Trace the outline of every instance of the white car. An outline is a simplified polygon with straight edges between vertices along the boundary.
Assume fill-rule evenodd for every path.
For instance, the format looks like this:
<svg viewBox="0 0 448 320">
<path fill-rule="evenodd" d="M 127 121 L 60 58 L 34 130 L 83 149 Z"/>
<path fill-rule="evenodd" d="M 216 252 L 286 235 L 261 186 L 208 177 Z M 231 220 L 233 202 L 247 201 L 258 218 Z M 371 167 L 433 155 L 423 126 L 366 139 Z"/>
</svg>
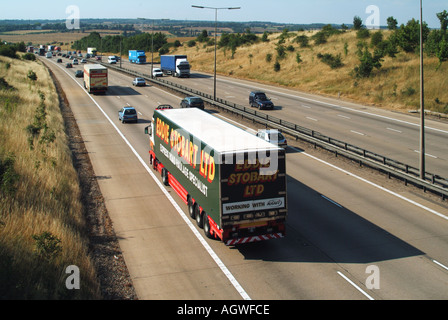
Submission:
<svg viewBox="0 0 448 320">
<path fill-rule="evenodd" d="M 74 65 L 78 65 L 79 64 L 78 59 L 73 59 L 72 64 Z"/>
<path fill-rule="evenodd" d="M 259 130 L 256 136 L 266 141 L 274 144 L 279 146 L 283 148 L 287 148 L 287 141 L 286 139 L 279 130 L 273 129 L 270 129 L 266 130 Z"/>
<path fill-rule="evenodd" d="M 138 77 L 134 79 L 133 82 L 133 86 L 146 86 L 146 84 L 145 79 Z"/>
<path fill-rule="evenodd" d="M 117 58 L 116 60 L 115 56 L 109 56 L 108 59 L 108 63 L 111 64 L 116 64 L 117 62 Z"/>
<path fill-rule="evenodd" d="M 153 77 L 162 77 L 163 75 L 163 73 L 161 69 L 159 68 L 154 68 L 153 71 Z"/>
</svg>

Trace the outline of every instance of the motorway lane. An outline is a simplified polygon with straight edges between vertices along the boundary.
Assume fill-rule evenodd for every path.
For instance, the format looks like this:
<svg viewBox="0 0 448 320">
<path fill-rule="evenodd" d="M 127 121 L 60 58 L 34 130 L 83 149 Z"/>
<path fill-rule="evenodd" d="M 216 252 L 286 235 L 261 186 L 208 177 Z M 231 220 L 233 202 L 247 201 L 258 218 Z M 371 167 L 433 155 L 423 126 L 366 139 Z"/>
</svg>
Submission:
<svg viewBox="0 0 448 320">
<path fill-rule="evenodd" d="M 51 63 L 46 63 L 54 72 L 64 89 L 81 131 L 110 216 L 139 299 L 240 299 L 241 297 L 191 232 L 185 223 L 151 177 L 89 97 L 64 71 Z M 119 105 L 111 103 L 118 99 L 114 96 L 106 96 L 101 99 L 102 105 L 112 106 L 115 110 Z M 109 115 L 115 119 L 116 113 L 114 109 Z M 69 74 L 75 73 L 70 69 Z"/>
<path fill-rule="evenodd" d="M 379 265 L 383 281 L 382 289 L 371 292 L 365 288 L 374 298 L 387 299 L 399 299 L 411 297 L 434 298 L 446 298 L 446 288 L 448 273 L 430 261 L 429 255 L 448 265 L 445 254 L 447 248 L 446 223 L 438 217 L 430 216 L 429 220 L 435 220 L 429 226 L 427 213 L 392 198 L 385 197 L 383 191 L 374 190 L 357 181 L 297 152 L 288 153 L 288 189 L 290 214 L 288 220 L 288 237 L 282 240 L 266 242 L 230 249 L 215 241 L 208 241 L 213 249 L 218 254 L 252 298 L 257 299 L 362 299 L 367 297 L 358 291 L 336 272 L 343 272 L 362 287 L 366 280 L 365 268 L 371 264 Z M 147 120 L 147 112 L 151 113 L 157 102 L 170 103 L 176 107 L 180 98 L 164 94 L 157 88 L 117 88 L 115 84 L 129 85 L 131 79 L 123 75 L 111 72 L 111 95 L 95 97 L 113 120 L 123 103 L 134 104 Z M 142 136 L 142 129 L 146 123 L 119 126 L 144 158 L 147 154 L 147 138 Z M 322 192 L 348 209 L 342 209 L 320 196 Z M 126 189 L 134 185 L 123 177 Z M 124 211 L 120 203 L 113 211 Z M 144 238 L 147 231 L 144 227 L 140 236 Z M 425 226 L 426 234 L 416 226 Z M 181 208 L 186 207 L 175 197 Z M 421 287 L 430 289 L 422 292 Z M 427 279 L 426 274 L 434 275 Z M 117 213 L 117 219 L 123 216 Z M 145 203 L 141 201 L 136 207 Z M 443 211 L 447 208 L 436 208 Z"/>
<path fill-rule="evenodd" d="M 342 101 L 275 87 L 226 77 L 217 76 L 217 96 L 248 107 L 248 95 L 251 90 L 260 88 L 268 93 L 276 105 L 276 111 L 264 111 L 271 115 L 314 130 L 323 134 L 418 168 L 419 164 L 419 121 L 416 117 Z M 446 141 L 448 137 L 448 124 L 426 119 L 426 152 L 427 172 L 435 173 L 444 176 L 448 176 L 448 145 Z M 191 79 L 180 79 L 172 77 L 165 77 L 170 81 L 190 87 L 206 93 L 213 94 L 213 76 L 193 71 Z M 151 65 L 132 65 L 127 61 L 123 61 L 123 67 L 150 74 Z"/>
</svg>

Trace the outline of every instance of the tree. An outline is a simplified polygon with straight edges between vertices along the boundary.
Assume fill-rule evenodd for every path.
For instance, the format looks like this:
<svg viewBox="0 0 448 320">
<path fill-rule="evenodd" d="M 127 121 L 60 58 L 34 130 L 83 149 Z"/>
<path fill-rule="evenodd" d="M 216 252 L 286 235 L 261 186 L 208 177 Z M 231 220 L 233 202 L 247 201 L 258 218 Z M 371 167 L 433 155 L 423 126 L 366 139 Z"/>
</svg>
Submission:
<svg viewBox="0 0 448 320">
<path fill-rule="evenodd" d="M 408 21 L 405 27 L 403 24 L 402 24 L 397 32 L 397 40 L 400 47 L 406 52 L 415 52 L 419 48 L 420 44 L 420 21 L 413 19 Z M 423 41 L 425 42 L 428 36 L 430 31 L 426 23 L 424 21 L 423 26 Z"/>
<path fill-rule="evenodd" d="M 360 30 L 362 27 L 362 20 L 359 16 L 355 16 L 353 20 L 354 29 L 356 30 Z"/>
<path fill-rule="evenodd" d="M 381 63 L 382 59 L 382 54 L 378 51 L 374 51 L 376 52 L 372 55 L 366 47 L 363 53 L 361 50 L 359 56 L 360 60 L 360 64 L 359 65 L 355 67 L 354 71 L 355 77 L 360 78 L 366 78 L 370 76 L 374 68 L 380 69 L 382 65 Z"/>
<path fill-rule="evenodd" d="M 266 30 L 263 34 L 262 38 L 261 39 L 262 42 L 269 42 L 268 35 L 267 31 Z"/>
<path fill-rule="evenodd" d="M 440 21 L 441 26 L 441 30 L 444 35 L 445 35 L 447 30 L 448 24 L 448 13 L 445 9 L 443 12 L 437 13 L 437 16 Z"/>
<path fill-rule="evenodd" d="M 207 42 L 209 38 L 208 39 L 208 34 L 207 30 L 203 30 L 199 36 L 197 37 L 197 41 L 201 42 L 199 43 L 206 42 Z"/>
<path fill-rule="evenodd" d="M 380 43 L 383 41 L 383 33 L 380 31 L 378 31 L 374 33 L 371 38 L 371 47 L 375 47 Z"/>
<path fill-rule="evenodd" d="M 388 29 L 391 30 L 396 30 L 397 28 L 398 23 L 396 19 L 392 16 L 390 17 L 388 17 L 387 20 Z"/>
<path fill-rule="evenodd" d="M 436 56 L 439 58 L 439 62 L 440 64 L 445 61 L 448 61 L 448 41 L 445 39 L 444 39 L 440 42 L 439 46 L 439 50 L 436 52 Z"/>
</svg>

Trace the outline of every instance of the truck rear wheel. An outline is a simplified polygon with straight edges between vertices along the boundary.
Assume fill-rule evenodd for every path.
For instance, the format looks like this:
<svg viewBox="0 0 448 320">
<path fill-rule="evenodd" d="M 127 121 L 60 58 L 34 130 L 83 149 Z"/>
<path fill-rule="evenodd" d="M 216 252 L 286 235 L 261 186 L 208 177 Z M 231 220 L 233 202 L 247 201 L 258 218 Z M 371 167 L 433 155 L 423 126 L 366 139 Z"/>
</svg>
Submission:
<svg viewBox="0 0 448 320">
<path fill-rule="evenodd" d="M 200 209 L 198 205 L 195 205 L 195 218 L 197 225 L 201 228 L 203 228 L 203 216 L 200 211 Z"/>
<path fill-rule="evenodd" d="M 191 199 L 188 199 L 188 208 L 189 214 L 192 219 L 195 219 L 195 204 L 192 203 Z"/>
<path fill-rule="evenodd" d="M 164 185 L 168 186 L 169 185 L 168 178 L 168 171 L 164 168 L 163 168 L 161 173 L 162 177 L 162 181 Z"/>
<path fill-rule="evenodd" d="M 210 224 L 208 216 L 204 211 L 203 216 L 203 227 L 205 236 L 211 239 L 213 238 L 213 236 L 211 232 Z"/>
</svg>

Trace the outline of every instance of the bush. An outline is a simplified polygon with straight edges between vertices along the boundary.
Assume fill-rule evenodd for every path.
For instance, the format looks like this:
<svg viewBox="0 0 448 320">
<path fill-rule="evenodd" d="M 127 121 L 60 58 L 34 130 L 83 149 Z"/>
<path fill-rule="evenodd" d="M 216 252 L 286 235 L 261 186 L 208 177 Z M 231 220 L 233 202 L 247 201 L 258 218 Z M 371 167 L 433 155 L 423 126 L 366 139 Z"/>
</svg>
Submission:
<svg viewBox="0 0 448 320">
<path fill-rule="evenodd" d="M 369 30 L 365 28 L 362 28 L 357 31 L 357 38 L 360 39 L 365 39 L 370 37 L 370 32 Z"/>
<path fill-rule="evenodd" d="M 404 90 L 401 91 L 402 95 L 410 97 L 409 96 L 415 95 L 414 94 L 416 93 L 416 89 L 415 89 L 411 86 L 406 87 Z"/>
<path fill-rule="evenodd" d="M 359 57 L 360 59 L 360 63 L 359 65 L 355 67 L 354 72 L 355 77 L 360 78 L 365 78 L 370 76 L 374 68 L 378 68 L 377 69 L 381 68 L 381 66 L 382 56 L 377 52 L 373 55 L 369 52 L 367 48 L 365 48 L 364 52 L 360 51 Z"/>
<path fill-rule="evenodd" d="M 15 157 L 12 153 L 5 156 L 0 156 L 0 197 L 8 195 L 13 195 L 16 190 L 16 184 L 19 179 L 19 175 L 15 171 L 14 169 Z"/>
<path fill-rule="evenodd" d="M 17 59 L 18 57 L 16 53 L 16 51 L 14 47 L 10 45 L 0 45 L 0 55 L 12 58 Z"/>
<path fill-rule="evenodd" d="M 14 90 L 14 87 L 8 84 L 8 83 L 2 76 L 0 79 L 0 90 Z"/>
<path fill-rule="evenodd" d="M 275 72 L 279 72 L 281 70 L 281 66 L 279 62 L 277 60 L 274 65 L 274 70 Z"/>
<path fill-rule="evenodd" d="M 312 36 L 312 38 L 314 41 L 315 45 L 325 44 L 327 41 L 327 35 L 322 31 L 319 32 Z"/>
<path fill-rule="evenodd" d="M 34 81 L 38 80 L 37 79 L 37 76 L 35 72 L 31 70 L 29 70 L 28 73 L 27 77 L 31 80 Z"/>
<path fill-rule="evenodd" d="M 309 38 L 305 35 L 299 35 L 301 36 L 298 36 L 292 41 L 301 45 L 299 46 L 302 48 L 308 47 L 309 45 Z"/>
<path fill-rule="evenodd" d="M 281 45 L 278 45 L 276 49 L 277 53 L 277 58 L 280 59 L 284 59 L 286 56 L 286 50 L 285 46 Z"/>
<path fill-rule="evenodd" d="M 35 61 L 36 59 L 35 55 L 31 53 L 26 53 L 27 54 L 23 55 L 22 59 L 23 57 L 24 60 Z"/>
<path fill-rule="evenodd" d="M 38 256 L 43 259 L 47 261 L 51 261 L 57 257 L 62 251 L 61 240 L 49 232 L 46 231 L 39 235 L 33 235 L 32 237 L 35 241 L 35 251 Z"/>
<path fill-rule="evenodd" d="M 383 41 L 383 33 L 380 31 L 378 31 L 374 33 L 371 38 L 371 47 L 376 47 L 377 45 Z"/>
<path fill-rule="evenodd" d="M 340 54 L 336 55 L 338 56 L 334 56 L 331 54 L 326 53 L 324 54 L 318 53 L 320 54 L 317 54 L 317 58 L 318 58 L 324 63 L 328 65 L 333 69 L 336 69 L 342 67 L 343 65 Z"/>
<path fill-rule="evenodd" d="M 192 47 L 196 46 L 196 41 L 194 40 L 190 40 L 187 42 L 187 46 L 190 47 Z"/>
</svg>

